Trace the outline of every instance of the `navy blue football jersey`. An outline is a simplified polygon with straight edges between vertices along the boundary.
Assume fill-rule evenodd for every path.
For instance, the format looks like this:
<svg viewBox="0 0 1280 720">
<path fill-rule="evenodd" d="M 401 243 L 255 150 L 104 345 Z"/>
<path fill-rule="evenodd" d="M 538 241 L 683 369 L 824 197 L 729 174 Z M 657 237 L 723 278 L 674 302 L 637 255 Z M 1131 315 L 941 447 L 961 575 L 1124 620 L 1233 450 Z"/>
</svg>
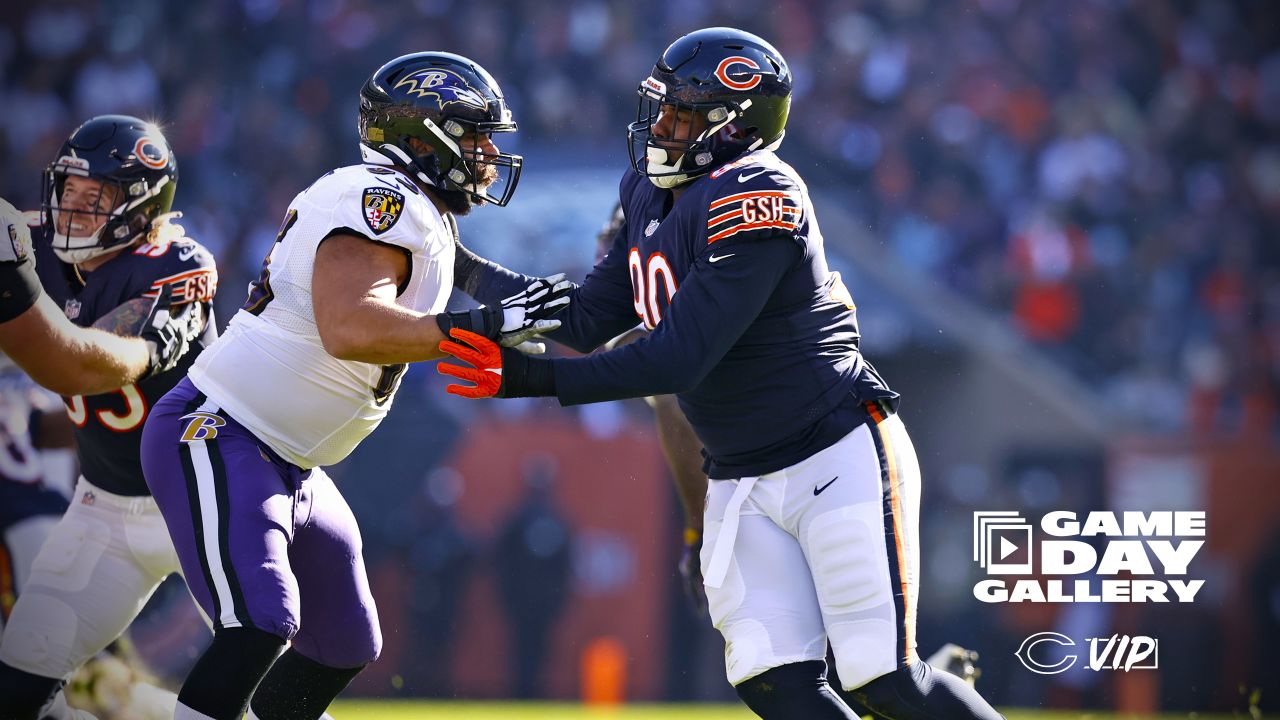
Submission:
<svg viewBox="0 0 1280 720">
<path fill-rule="evenodd" d="M 174 302 L 199 302 L 205 304 L 207 319 L 205 333 L 173 370 L 102 395 L 64 397 L 68 413 L 74 425 L 81 474 L 91 483 L 108 492 L 128 496 L 149 495 L 142 473 L 139 450 L 143 426 L 149 408 L 182 379 L 201 349 L 216 340 L 216 326 L 212 313 L 212 300 L 217 288 L 217 271 L 212 253 L 190 238 L 160 245 L 144 244 L 125 250 L 91 272 L 78 272 L 74 266 L 62 262 L 53 252 L 47 226 L 34 230 L 38 273 L 45 291 L 76 325 L 88 327 L 126 302 L 154 295 L 161 285 L 181 283 L 180 300 Z"/>
<path fill-rule="evenodd" d="M 688 184 L 678 198 L 629 169 L 620 185 L 623 220 L 607 253 L 576 292 L 568 309 L 557 316 L 564 326 L 549 337 L 586 352 L 639 322 L 652 330 L 646 338 L 608 353 L 554 361 L 556 393 L 563 405 L 676 392 L 681 406 L 705 446 L 711 478 L 754 476 L 784 468 L 834 443 L 865 419 L 864 402 L 882 400 L 896 405 L 897 396 L 861 356 L 854 302 L 839 275 L 827 267 L 822 236 L 805 186 L 793 169 L 771 152 L 759 150 Z"/>
</svg>

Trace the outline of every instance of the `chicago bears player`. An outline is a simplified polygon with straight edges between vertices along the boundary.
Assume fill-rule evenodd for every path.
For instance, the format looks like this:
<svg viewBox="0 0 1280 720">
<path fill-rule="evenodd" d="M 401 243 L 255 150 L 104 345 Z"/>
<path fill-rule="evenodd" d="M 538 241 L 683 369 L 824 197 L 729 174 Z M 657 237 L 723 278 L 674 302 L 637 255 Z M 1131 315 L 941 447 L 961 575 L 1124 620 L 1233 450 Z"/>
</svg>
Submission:
<svg viewBox="0 0 1280 720">
<path fill-rule="evenodd" d="M 522 158 L 498 151 L 491 135 L 517 129 L 498 84 L 483 68 L 462 56 L 427 51 L 396 58 L 376 71 L 360 91 L 359 123 L 362 164 L 340 168 L 321 177 L 295 197 L 247 301 L 218 342 L 200 356 L 186 379 L 156 405 L 146 425 L 143 446 L 145 475 L 164 515 L 194 596 L 214 622 L 214 640 L 183 683 L 177 718 L 239 719 L 252 695 L 251 713 L 258 718 L 317 718 L 359 671 L 378 656 L 382 637 L 361 554 L 361 535 L 347 504 L 322 467 L 342 460 L 381 422 L 391 404 L 407 363 L 439 357 L 438 344 L 452 327 L 515 346 L 559 324 L 547 317 L 565 303 L 570 284 L 560 279 L 533 279 L 501 304 L 461 313 L 442 314 L 454 282 L 455 215 L 481 204 L 506 205 L 518 181 Z"/>
<path fill-rule="evenodd" d="M 133 382 L 144 376 L 161 374 L 172 368 L 185 354 L 194 337 L 191 333 L 201 331 L 198 326 L 170 322 L 170 293 L 161 293 L 155 300 L 138 336 L 124 337 L 102 330 L 74 325 L 42 290 L 31 252 L 30 232 L 26 217 L 11 204 L 0 197 L 0 351 L 4 352 L 39 384 L 53 391 L 69 395 L 108 392 Z M 161 225 L 163 230 L 181 229 L 176 225 Z"/>
<path fill-rule="evenodd" d="M 712 620 L 725 637 L 727 674 L 746 705 L 768 719 L 857 717 L 826 682 L 824 655 L 830 641 L 842 683 L 876 713 L 889 718 L 999 718 L 997 713 L 957 677 L 934 671 L 916 657 L 914 630 L 917 594 L 919 472 L 910 439 L 895 412 L 899 397 L 861 355 L 853 299 L 825 260 L 822 237 L 804 183 L 777 155 L 791 103 L 792 76 L 780 53 L 754 34 L 714 27 L 678 38 L 641 84 L 639 119 L 629 127 L 633 164 L 620 183 L 625 226 L 610 251 L 575 292 L 553 338 L 585 352 L 640 320 L 652 333 L 613 351 L 565 360 L 529 358 L 457 329 L 441 347 L 468 365 L 441 363 L 438 370 L 474 384 L 450 386 L 448 391 L 470 397 L 554 396 L 567 405 L 673 392 L 704 445 L 709 484 L 701 562 Z M 480 297 L 525 283 L 524 277 L 478 262 Z"/>
<path fill-rule="evenodd" d="M 211 302 L 218 282 L 213 257 L 167 222 L 177 178 L 176 160 L 158 127 L 133 117 L 108 115 L 88 120 L 71 135 L 45 173 L 43 218 L 34 247 L 44 290 L 74 324 L 125 336 L 137 336 L 149 321 L 173 326 L 177 337 L 201 336 L 173 364 L 152 363 L 152 372 L 109 392 L 65 397 L 66 410 L 74 426 L 81 474 L 69 507 L 36 556 L 26 588 L 16 602 L 0 646 L 0 717 L 33 718 L 74 670 L 117 638 L 141 609 L 159 582 L 180 567 L 160 514 L 142 477 L 138 446 L 147 410 L 184 375 L 201 346 L 215 337 Z M 160 294 L 168 305 L 161 313 L 152 312 Z"/>
</svg>

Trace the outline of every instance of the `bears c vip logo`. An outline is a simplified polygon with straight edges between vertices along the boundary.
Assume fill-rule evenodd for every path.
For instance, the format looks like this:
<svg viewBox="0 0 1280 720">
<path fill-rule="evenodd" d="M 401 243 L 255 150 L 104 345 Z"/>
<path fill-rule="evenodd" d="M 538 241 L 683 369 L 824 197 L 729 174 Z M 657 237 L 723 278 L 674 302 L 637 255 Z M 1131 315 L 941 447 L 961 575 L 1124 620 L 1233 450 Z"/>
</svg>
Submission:
<svg viewBox="0 0 1280 720">
<path fill-rule="evenodd" d="M 403 211 L 405 200 L 405 195 L 393 189 L 382 187 L 372 187 L 364 189 L 363 202 L 364 219 L 368 227 L 376 234 L 381 234 L 391 229 L 398 220 Z"/>
</svg>

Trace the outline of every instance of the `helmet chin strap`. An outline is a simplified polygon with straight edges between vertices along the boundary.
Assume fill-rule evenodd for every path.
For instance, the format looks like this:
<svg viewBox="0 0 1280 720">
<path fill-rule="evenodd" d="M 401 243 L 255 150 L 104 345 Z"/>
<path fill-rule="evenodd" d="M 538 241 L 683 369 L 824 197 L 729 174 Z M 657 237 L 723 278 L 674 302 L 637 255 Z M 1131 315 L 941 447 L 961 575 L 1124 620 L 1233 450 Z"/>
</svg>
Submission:
<svg viewBox="0 0 1280 720">
<path fill-rule="evenodd" d="M 646 151 L 646 165 L 649 180 L 656 186 L 663 189 L 671 189 L 689 180 L 687 174 L 679 172 L 688 154 L 687 152 L 673 165 L 666 165 L 670 153 L 662 148 L 648 147 Z M 661 174 L 652 174 L 656 172 Z"/>
</svg>

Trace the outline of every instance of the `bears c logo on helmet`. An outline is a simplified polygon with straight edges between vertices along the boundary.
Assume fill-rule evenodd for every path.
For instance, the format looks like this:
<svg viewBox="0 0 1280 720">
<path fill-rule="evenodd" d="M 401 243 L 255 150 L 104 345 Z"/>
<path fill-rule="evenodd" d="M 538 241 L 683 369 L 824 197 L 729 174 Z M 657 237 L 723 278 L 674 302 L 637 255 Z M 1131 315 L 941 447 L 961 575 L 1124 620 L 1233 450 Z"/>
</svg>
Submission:
<svg viewBox="0 0 1280 720">
<path fill-rule="evenodd" d="M 733 90 L 744 91 L 754 88 L 762 81 L 759 73 L 739 70 L 733 74 L 740 76 L 745 75 L 749 76 L 747 80 L 735 80 L 729 76 L 730 68 L 736 65 L 742 65 L 753 70 L 759 70 L 760 66 L 752 59 L 741 56 L 730 56 L 722 60 L 717 67 L 714 74 L 725 86 Z"/>
<path fill-rule="evenodd" d="M 134 146 L 133 153 L 140 163 L 146 167 L 154 169 L 161 169 L 165 167 L 168 161 L 168 151 L 163 143 L 150 137 L 145 136 L 138 139 Z"/>
</svg>

